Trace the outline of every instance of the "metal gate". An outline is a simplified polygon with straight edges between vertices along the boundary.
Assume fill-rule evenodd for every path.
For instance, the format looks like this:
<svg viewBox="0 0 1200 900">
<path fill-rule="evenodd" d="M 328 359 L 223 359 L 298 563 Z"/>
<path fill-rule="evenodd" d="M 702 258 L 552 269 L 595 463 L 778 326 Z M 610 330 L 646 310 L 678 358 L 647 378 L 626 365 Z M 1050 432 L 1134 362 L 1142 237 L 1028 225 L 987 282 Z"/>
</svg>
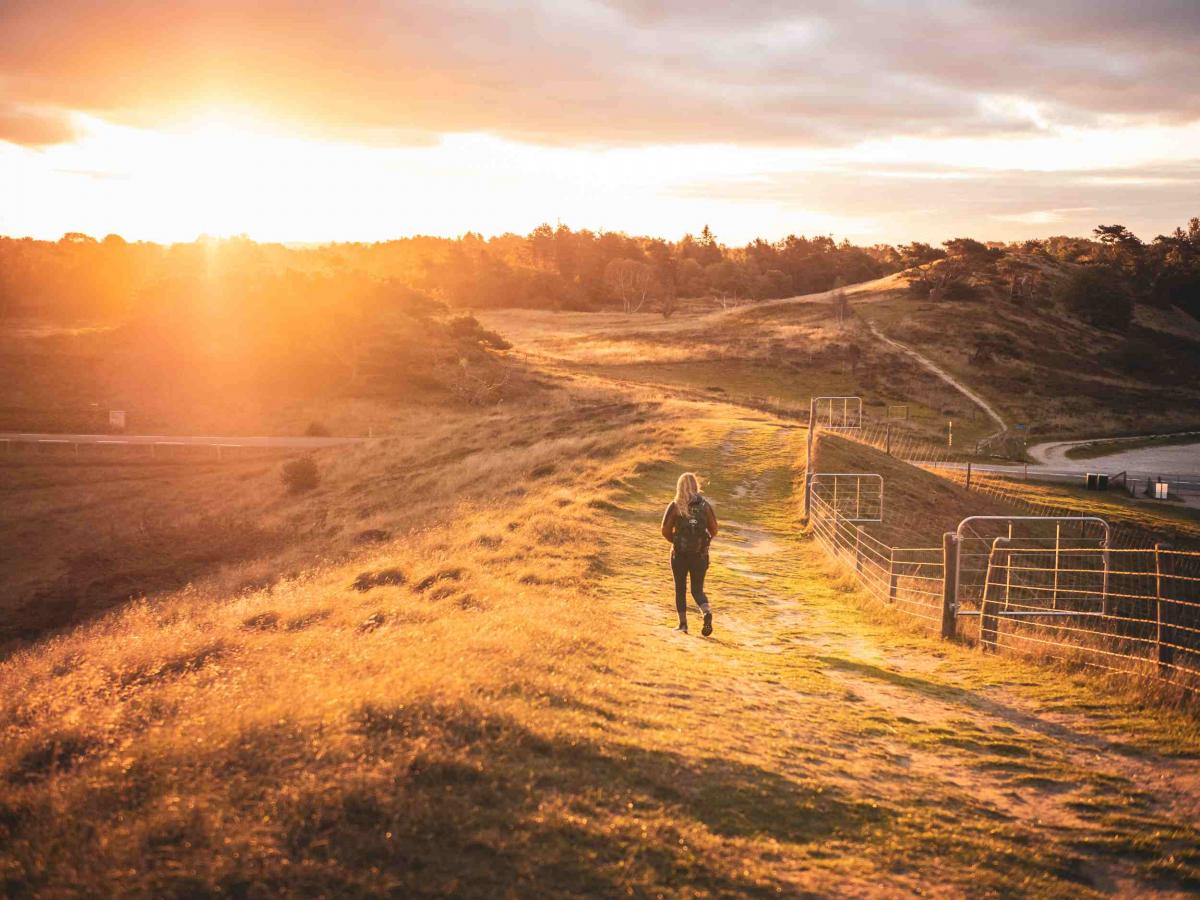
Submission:
<svg viewBox="0 0 1200 900">
<path fill-rule="evenodd" d="M 829 506 L 841 519 L 851 522 L 882 522 L 884 485 L 882 476 L 875 473 L 813 473 L 811 480 L 811 488 L 813 495 Z"/>
</svg>

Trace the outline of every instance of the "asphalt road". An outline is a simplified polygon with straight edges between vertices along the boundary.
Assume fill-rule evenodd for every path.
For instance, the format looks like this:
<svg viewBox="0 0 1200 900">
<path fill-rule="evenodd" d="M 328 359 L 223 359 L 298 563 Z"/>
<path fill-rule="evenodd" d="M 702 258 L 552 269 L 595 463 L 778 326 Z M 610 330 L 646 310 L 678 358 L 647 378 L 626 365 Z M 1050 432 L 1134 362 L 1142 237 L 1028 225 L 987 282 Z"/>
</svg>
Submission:
<svg viewBox="0 0 1200 900">
<path fill-rule="evenodd" d="M 1068 471 L 1102 471 L 1114 473 L 1125 470 L 1154 475 L 1176 475 L 1200 473 L 1200 435 L 1194 443 L 1159 446 L 1149 446 L 1116 451 L 1101 457 L 1079 460 L 1070 459 L 1066 455 L 1071 448 L 1090 441 L 1053 442 L 1040 444 L 1029 448 L 1029 454 L 1043 466 Z"/>
</svg>

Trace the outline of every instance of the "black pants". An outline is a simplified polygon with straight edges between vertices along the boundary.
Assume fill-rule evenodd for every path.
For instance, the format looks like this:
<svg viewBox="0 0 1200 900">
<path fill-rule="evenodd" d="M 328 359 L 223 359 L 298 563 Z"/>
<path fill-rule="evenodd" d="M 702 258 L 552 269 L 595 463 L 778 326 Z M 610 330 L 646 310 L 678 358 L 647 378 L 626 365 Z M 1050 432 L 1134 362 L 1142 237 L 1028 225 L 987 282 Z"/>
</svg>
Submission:
<svg viewBox="0 0 1200 900">
<path fill-rule="evenodd" d="M 708 613 L 709 609 L 708 599 L 704 591 L 704 581 L 709 562 L 708 549 L 694 553 L 683 553 L 672 551 L 671 564 L 674 580 L 676 605 L 681 625 L 686 622 L 687 606 L 687 579 L 691 577 L 691 593 L 697 605 L 703 613 Z"/>
</svg>

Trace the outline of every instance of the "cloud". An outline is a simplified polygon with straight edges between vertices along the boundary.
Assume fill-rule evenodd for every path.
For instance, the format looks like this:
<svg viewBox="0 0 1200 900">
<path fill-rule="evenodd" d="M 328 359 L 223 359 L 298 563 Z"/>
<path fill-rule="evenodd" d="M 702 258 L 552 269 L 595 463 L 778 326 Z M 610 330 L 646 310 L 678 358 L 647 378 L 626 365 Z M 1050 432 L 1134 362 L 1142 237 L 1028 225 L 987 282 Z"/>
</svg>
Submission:
<svg viewBox="0 0 1200 900">
<path fill-rule="evenodd" d="M 1187 0 L 1009 3 L 859 0 L 823 5 L 766 0 L 744 3 L 557 0 L 511 4 L 493 0 L 449 0 L 440 4 L 217 0 L 121 0 L 117 2 L 8 0 L 0 36 L 0 82 L 14 103 L 90 113 L 125 124 L 163 124 L 211 107 L 232 107 L 300 127 L 374 143 L 409 143 L 431 133 L 486 132 L 523 141 L 599 145 L 724 142 L 797 145 L 844 144 L 884 135 L 997 135 L 1034 132 L 1064 124 L 1195 120 L 1200 111 L 1200 4 Z"/>
<path fill-rule="evenodd" d="M 802 172 L 782 172 L 762 177 L 696 181 L 676 188 L 677 196 L 718 201 L 764 202 L 795 210 L 836 210 L 842 215 L 876 223 L 883 214 L 887 221 L 847 236 L 859 239 L 940 241 L 953 236 L 969 235 L 981 239 L 1012 240 L 1061 234 L 1087 235 L 1100 222 L 1121 222 L 1147 240 L 1199 213 L 1200 161 L 1183 164 L 1141 167 L 1134 170 L 1114 169 L 1043 172 L 1013 169 L 995 171 L 939 166 L 828 167 Z"/>
<path fill-rule="evenodd" d="M 1061 223 L 1067 220 L 1070 213 L 1094 212 L 1093 206 L 1076 208 L 1041 210 L 1034 210 L 1018 213 L 994 214 L 990 217 L 998 221 L 1037 225 L 1045 225 Z"/>
<path fill-rule="evenodd" d="M 31 147 L 40 147 L 69 142 L 77 136 L 68 116 L 59 111 L 50 111 L 30 110 L 18 107 L 0 105 L 0 141 Z"/>
</svg>

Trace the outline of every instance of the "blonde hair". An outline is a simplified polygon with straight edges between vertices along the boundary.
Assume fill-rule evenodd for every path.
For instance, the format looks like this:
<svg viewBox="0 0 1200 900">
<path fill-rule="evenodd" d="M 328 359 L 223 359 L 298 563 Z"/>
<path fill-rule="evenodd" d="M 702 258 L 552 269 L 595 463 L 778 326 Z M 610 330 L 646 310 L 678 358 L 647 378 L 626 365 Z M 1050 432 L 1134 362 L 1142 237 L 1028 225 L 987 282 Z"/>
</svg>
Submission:
<svg viewBox="0 0 1200 900">
<path fill-rule="evenodd" d="M 678 477 L 674 503 L 679 514 L 685 517 L 688 513 L 688 508 L 692 500 L 700 495 L 700 487 L 698 478 L 694 473 L 686 472 Z"/>
</svg>

